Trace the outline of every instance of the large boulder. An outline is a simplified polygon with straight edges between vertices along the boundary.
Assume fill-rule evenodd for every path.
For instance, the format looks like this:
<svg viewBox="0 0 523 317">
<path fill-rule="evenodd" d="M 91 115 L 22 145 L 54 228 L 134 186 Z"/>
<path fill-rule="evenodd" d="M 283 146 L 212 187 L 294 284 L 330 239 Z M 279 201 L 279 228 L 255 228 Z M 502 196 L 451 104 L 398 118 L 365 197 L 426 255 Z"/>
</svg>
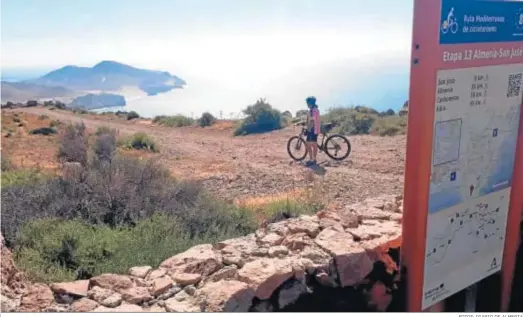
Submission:
<svg viewBox="0 0 523 317">
<path fill-rule="evenodd" d="M 38 312 L 42 311 L 51 306 L 54 300 L 53 292 L 51 290 L 47 285 L 43 284 L 34 284 L 29 287 L 27 291 L 24 295 L 21 300 L 20 312 Z"/>
</svg>

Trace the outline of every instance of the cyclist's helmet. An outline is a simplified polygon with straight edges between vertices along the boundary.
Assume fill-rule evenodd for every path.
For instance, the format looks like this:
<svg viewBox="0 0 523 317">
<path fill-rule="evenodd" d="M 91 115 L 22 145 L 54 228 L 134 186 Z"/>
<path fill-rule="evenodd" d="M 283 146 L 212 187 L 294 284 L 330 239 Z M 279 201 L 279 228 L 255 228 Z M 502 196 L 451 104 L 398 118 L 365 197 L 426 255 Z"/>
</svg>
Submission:
<svg viewBox="0 0 523 317">
<path fill-rule="evenodd" d="M 306 102 L 308 106 L 315 106 L 316 104 L 316 97 L 312 96 L 310 96 L 306 98 Z"/>
</svg>

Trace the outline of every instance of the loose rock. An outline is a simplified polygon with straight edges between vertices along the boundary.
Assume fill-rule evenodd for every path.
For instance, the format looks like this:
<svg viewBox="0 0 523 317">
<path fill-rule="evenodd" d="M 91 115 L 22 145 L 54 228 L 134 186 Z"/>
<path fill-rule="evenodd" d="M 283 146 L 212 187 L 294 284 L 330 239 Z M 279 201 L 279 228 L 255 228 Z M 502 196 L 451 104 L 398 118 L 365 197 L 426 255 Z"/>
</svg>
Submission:
<svg viewBox="0 0 523 317">
<path fill-rule="evenodd" d="M 203 277 L 199 274 L 183 273 L 177 273 L 172 276 L 174 280 L 174 281 L 183 286 L 186 285 L 190 285 L 198 283 L 202 278 Z"/>
<path fill-rule="evenodd" d="M 193 285 L 189 285 L 187 286 L 182 290 L 189 295 L 191 295 L 191 296 L 195 294 L 196 290 L 196 289 Z"/>
<path fill-rule="evenodd" d="M 101 303 L 102 305 L 110 308 L 114 308 L 119 306 L 122 302 L 123 300 L 122 295 L 118 293 L 115 293 L 102 300 Z"/>
<path fill-rule="evenodd" d="M 164 293 L 168 290 L 173 286 L 173 282 L 171 278 L 169 277 L 161 277 L 154 280 L 152 288 L 151 293 L 154 296 L 158 296 Z"/>
<path fill-rule="evenodd" d="M 102 288 L 98 286 L 94 286 L 91 290 L 89 290 L 87 294 L 88 298 L 89 298 L 99 303 L 100 303 L 107 298 L 113 294 L 115 292 L 109 289 Z"/>
<path fill-rule="evenodd" d="M 87 295 L 89 284 L 89 280 L 78 280 L 78 281 L 62 283 L 51 284 L 50 286 L 52 291 L 57 294 L 69 294 L 82 297 L 88 296 Z"/>
<path fill-rule="evenodd" d="M 77 301 L 74 302 L 71 306 L 71 310 L 74 312 L 88 312 L 92 311 L 98 307 L 99 305 L 97 302 L 87 298 L 82 298 Z"/>
<path fill-rule="evenodd" d="M 122 298 L 129 303 L 134 304 L 138 304 L 149 301 L 153 298 L 150 294 L 148 289 L 144 287 L 133 287 L 135 288 L 126 289 L 121 291 Z"/>
<path fill-rule="evenodd" d="M 102 306 L 97 307 L 93 312 L 126 312 L 124 313 L 131 312 L 143 312 L 143 310 L 141 306 L 131 304 L 123 303 L 123 304 L 119 306 L 114 308 L 110 308 Z"/>
<path fill-rule="evenodd" d="M 255 296 L 262 300 L 268 299 L 277 288 L 285 281 L 296 274 L 293 268 L 293 264 L 290 259 L 267 259 L 263 258 L 246 264 L 238 273 L 238 278 L 239 280 L 248 284 L 255 289 Z"/>
<path fill-rule="evenodd" d="M 165 302 L 165 310 L 168 312 L 177 312 L 181 313 L 186 312 L 201 312 L 201 308 L 195 304 L 189 301 L 185 301 L 181 302 L 177 301 L 175 298 L 171 298 Z"/>
<path fill-rule="evenodd" d="M 134 267 L 130 269 L 128 274 L 135 277 L 142 278 L 142 279 L 146 277 L 152 270 L 152 267 L 148 266 L 141 266 L 139 267 Z"/>
<path fill-rule="evenodd" d="M 155 280 L 166 275 L 166 271 L 163 269 L 159 269 L 152 271 L 146 278 L 146 280 L 151 281 L 151 280 Z"/>
<path fill-rule="evenodd" d="M 219 270 L 222 266 L 222 257 L 219 251 L 215 250 L 210 243 L 193 247 L 182 253 L 174 256 L 162 262 L 160 267 L 165 269 L 172 274 L 181 273 L 190 273 L 199 274 L 203 276 L 207 276 Z"/>
<path fill-rule="evenodd" d="M 270 257 L 278 257 L 286 255 L 289 253 L 289 249 L 287 247 L 283 246 L 272 246 L 274 247 L 270 247 L 268 253 Z"/>
<path fill-rule="evenodd" d="M 22 297 L 21 301 L 20 312 L 35 312 L 42 311 L 49 307 L 52 303 L 54 299 L 53 293 L 47 285 L 43 284 L 35 284 L 30 286 L 26 294 Z"/>
<path fill-rule="evenodd" d="M 230 265 L 232 266 L 227 266 L 223 268 L 209 277 L 206 281 L 207 282 L 217 282 L 220 280 L 232 279 L 236 278 L 238 270 L 237 269 L 236 265 Z"/>
<path fill-rule="evenodd" d="M 90 283 L 93 286 L 97 286 L 108 289 L 114 290 L 118 290 L 127 289 L 133 287 L 134 285 L 132 281 L 129 277 L 123 275 L 113 274 L 102 274 L 102 275 L 91 278 Z"/>
<path fill-rule="evenodd" d="M 205 309 L 206 312 L 247 312 L 251 304 L 255 294 L 254 290 L 245 283 L 239 281 L 227 280 L 222 280 L 215 283 L 209 283 L 199 290 L 197 291 L 196 296 L 201 304 Z"/>
</svg>

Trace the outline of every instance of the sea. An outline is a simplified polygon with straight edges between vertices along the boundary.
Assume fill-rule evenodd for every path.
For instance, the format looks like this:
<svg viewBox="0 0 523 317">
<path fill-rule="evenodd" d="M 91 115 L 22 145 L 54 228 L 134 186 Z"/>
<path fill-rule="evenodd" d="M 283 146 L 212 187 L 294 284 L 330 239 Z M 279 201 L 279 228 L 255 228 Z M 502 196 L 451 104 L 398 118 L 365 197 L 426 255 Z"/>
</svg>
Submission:
<svg viewBox="0 0 523 317">
<path fill-rule="evenodd" d="M 149 118 L 159 115 L 173 115 L 180 114 L 196 118 L 204 112 L 209 112 L 218 118 L 233 119 L 242 117 L 242 110 L 262 97 L 277 110 L 294 112 L 306 108 L 305 99 L 311 95 L 316 96 L 320 110 L 326 111 L 331 107 L 364 105 L 372 107 L 379 111 L 384 111 L 388 109 L 399 110 L 408 98 L 408 89 L 409 71 L 407 67 L 380 67 L 368 68 L 364 71 L 349 67 L 339 67 L 329 69 L 325 68 L 314 70 L 289 74 L 285 76 L 260 82 L 245 80 L 240 84 L 218 79 L 210 79 L 203 76 L 190 76 L 182 74 L 177 74 L 187 82 L 187 86 L 154 96 L 149 96 L 137 89 L 120 92 L 126 99 L 126 106 L 96 109 L 96 112 L 114 111 L 137 111 L 142 117 Z M 2 74 L 3 79 L 19 81 L 40 76 L 29 72 L 22 74 L 10 73 Z"/>
</svg>

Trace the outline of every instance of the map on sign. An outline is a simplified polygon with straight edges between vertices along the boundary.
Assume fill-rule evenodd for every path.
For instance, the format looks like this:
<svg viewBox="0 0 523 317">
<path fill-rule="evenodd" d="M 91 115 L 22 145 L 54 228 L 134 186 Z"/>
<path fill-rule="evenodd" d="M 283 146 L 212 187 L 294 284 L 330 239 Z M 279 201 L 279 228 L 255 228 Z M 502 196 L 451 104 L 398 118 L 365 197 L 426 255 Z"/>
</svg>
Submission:
<svg viewBox="0 0 523 317">
<path fill-rule="evenodd" d="M 510 188 L 512 181 L 521 107 L 523 64 L 442 70 L 437 73 L 435 116 L 431 173 L 425 261 L 425 299 L 434 301 L 447 296 L 450 290 L 459 290 L 489 275 L 491 271 L 500 269 L 504 241 L 504 237 L 509 205 Z"/>
<path fill-rule="evenodd" d="M 434 135 L 433 162 L 429 208 L 429 212 L 433 213 L 490 193 L 510 187 L 512 176 L 519 123 L 520 99 L 516 93 L 520 93 L 522 83 L 521 78 L 523 67 L 516 65 L 508 65 L 456 70 L 440 71 L 438 75 L 437 106 Z M 453 83 L 448 83 L 450 77 Z"/>
</svg>

